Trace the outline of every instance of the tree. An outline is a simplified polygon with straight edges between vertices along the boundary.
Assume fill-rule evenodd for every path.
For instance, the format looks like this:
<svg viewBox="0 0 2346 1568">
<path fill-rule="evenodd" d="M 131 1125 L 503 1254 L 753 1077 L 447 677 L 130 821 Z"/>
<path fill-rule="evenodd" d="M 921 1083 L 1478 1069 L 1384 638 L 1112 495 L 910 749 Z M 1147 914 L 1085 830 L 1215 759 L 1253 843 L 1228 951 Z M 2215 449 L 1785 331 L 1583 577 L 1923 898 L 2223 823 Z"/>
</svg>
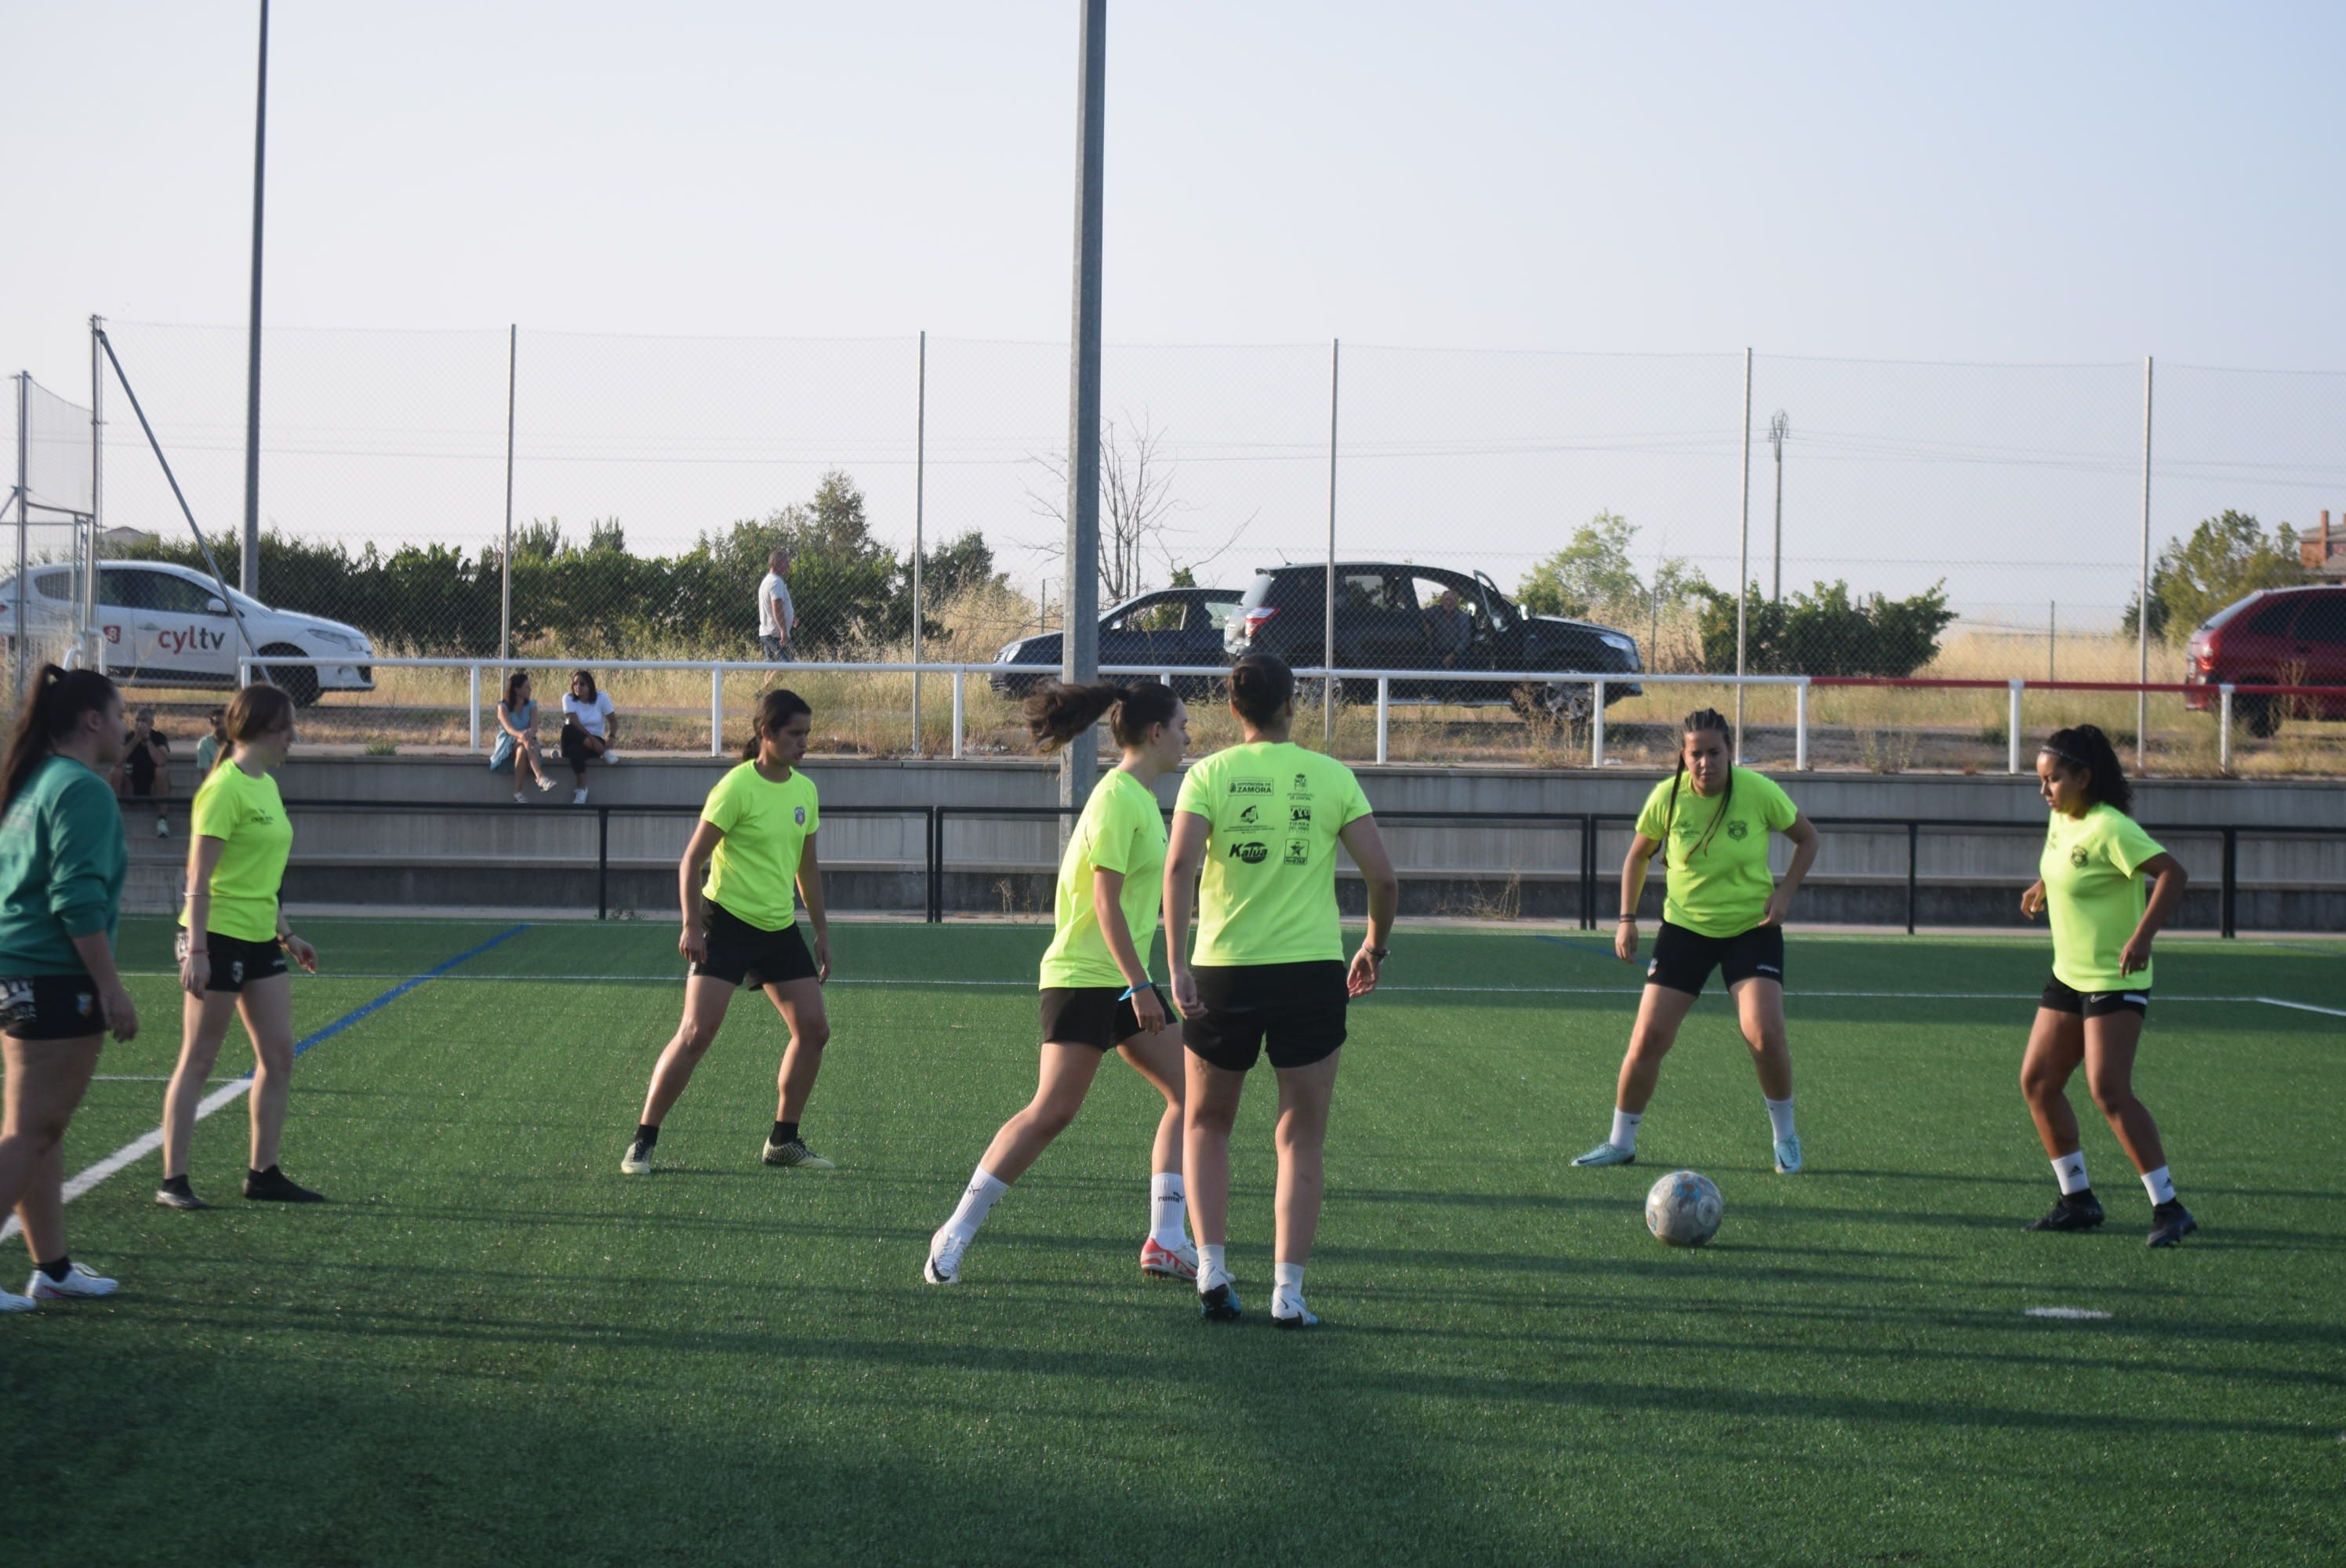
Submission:
<svg viewBox="0 0 2346 1568">
<path fill-rule="evenodd" d="M 1537 565 L 1520 585 L 1518 601 L 1531 613 L 1586 618 L 1599 606 L 1645 606 L 1647 591 L 1630 562 L 1637 529 L 1620 515 L 1600 511 L 1592 521 L 1580 526 L 1565 547 Z"/>
<path fill-rule="evenodd" d="M 2187 636 L 2218 610 L 2259 589 L 2287 585 L 2309 580 L 2301 563 L 2295 531 L 2284 522 L 2267 534 L 2254 515 L 2228 509 L 2198 524 L 2188 539 L 2171 539 L 2155 562 L 2151 580 L 2150 632 L 2162 638 Z M 2122 626 L 2127 635 L 2137 635 L 2138 605 L 2130 601 Z"/>
<path fill-rule="evenodd" d="M 1170 518 L 1190 508 L 1175 498 L 1173 487 L 1178 467 L 1165 449 L 1166 433 L 1153 424 L 1145 410 L 1136 422 L 1127 412 L 1122 427 L 1115 419 L 1103 417 L 1100 438 L 1099 577 L 1103 605 L 1119 602 L 1142 591 L 1152 574 L 1151 557 L 1168 574 L 1207 566 L 1234 547 L 1253 517 L 1239 524 L 1215 548 L 1178 565 L 1168 540 L 1188 532 L 1172 527 Z M 1037 453 L 1029 459 L 1047 475 L 1043 487 L 1027 486 L 1031 511 L 1059 524 L 1054 536 L 1035 545 L 1039 554 L 1064 556 L 1067 478 L 1065 459 Z"/>
<path fill-rule="evenodd" d="M 1781 604 L 1766 598 L 1756 583 L 1748 587 L 1745 609 L 1748 668 L 1754 673 L 1791 673 L 1822 676 L 1906 677 L 1935 658 L 1940 633 L 1956 617 L 1946 603 L 1943 582 L 1903 600 L 1877 594 L 1853 597 L 1845 581 L 1816 585 L 1809 594 L 1796 592 Z M 1701 637 L 1704 663 L 1713 672 L 1733 671 L 1737 663 L 1737 607 L 1733 596 L 1706 587 Z"/>
</svg>

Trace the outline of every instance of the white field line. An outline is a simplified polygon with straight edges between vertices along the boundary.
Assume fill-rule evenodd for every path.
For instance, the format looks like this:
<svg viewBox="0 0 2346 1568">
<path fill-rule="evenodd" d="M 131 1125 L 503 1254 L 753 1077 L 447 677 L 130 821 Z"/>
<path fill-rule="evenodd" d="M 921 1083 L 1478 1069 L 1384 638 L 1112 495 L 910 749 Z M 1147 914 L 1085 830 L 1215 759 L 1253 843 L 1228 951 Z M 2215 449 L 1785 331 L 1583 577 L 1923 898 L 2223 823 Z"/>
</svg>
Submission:
<svg viewBox="0 0 2346 1568">
<path fill-rule="evenodd" d="M 159 1127 L 145 1133 L 97 1163 L 66 1179 L 62 1187 L 62 1202 L 69 1203 L 123 1169 L 159 1149 L 163 1137 Z M 198 1122 L 249 1094 L 253 1081 L 247 1077 L 235 1080 L 209 1094 L 199 1103 L 194 1117 Z M 0 1242 L 5 1242 L 22 1227 L 13 1214 L 0 1227 Z"/>
</svg>

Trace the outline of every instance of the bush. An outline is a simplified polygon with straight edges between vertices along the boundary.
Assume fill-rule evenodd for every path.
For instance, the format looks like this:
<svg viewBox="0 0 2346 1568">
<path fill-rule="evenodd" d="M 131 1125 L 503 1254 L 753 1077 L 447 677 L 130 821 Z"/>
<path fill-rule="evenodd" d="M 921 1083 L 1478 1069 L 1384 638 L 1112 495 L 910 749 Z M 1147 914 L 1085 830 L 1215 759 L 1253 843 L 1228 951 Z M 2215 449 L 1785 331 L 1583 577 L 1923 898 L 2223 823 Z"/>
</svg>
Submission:
<svg viewBox="0 0 2346 1568">
<path fill-rule="evenodd" d="M 1955 617 L 1947 606 L 1943 582 L 1907 599 L 1891 599 L 1879 594 L 1853 599 L 1845 580 L 1794 594 L 1780 605 L 1763 598 L 1756 584 L 1747 589 L 1747 668 L 1754 673 L 1905 677 L 1937 657 L 1939 636 Z M 1737 606 L 1731 596 L 1707 589 L 1701 632 L 1704 663 L 1710 672 L 1732 672 L 1736 667 Z"/>
</svg>

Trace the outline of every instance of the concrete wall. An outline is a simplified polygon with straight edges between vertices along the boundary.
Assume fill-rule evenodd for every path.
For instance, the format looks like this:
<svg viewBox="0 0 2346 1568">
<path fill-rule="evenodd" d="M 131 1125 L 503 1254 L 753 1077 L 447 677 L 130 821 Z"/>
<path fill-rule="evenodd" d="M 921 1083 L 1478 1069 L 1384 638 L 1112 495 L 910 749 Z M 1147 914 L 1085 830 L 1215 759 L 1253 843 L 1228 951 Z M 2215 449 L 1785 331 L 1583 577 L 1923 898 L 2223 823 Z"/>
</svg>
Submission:
<svg viewBox="0 0 2346 1568">
<path fill-rule="evenodd" d="M 477 905 L 592 911 L 597 898 L 597 815 L 566 809 L 566 789 L 514 805 L 505 784 L 474 761 L 419 758 L 292 759 L 280 778 L 299 833 L 287 895 L 294 903 Z M 1580 910 L 1581 813 L 1634 813 L 1657 777 L 1644 772 L 1366 767 L 1359 769 L 1402 875 L 1406 912 L 1575 918 Z M 1921 832 L 1918 916 L 1926 923 L 2014 923 L 2015 893 L 2034 877 L 2045 815 L 2031 777 L 1780 774 L 1806 813 L 1827 823 L 1824 849 L 1803 896 L 1803 914 L 1819 921 L 1903 923 L 1907 853 L 1905 830 L 1833 823 L 1836 818 L 1944 818 L 2009 825 Z M 2346 929 L 2346 837 L 2288 836 L 2290 826 L 2346 827 L 2346 784 L 2307 781 L 2149 780 L 2140 787 L 2137 814 L 2152 825 L 2207 824 L 2165 837 L 2194 878 L 2182 924 L 2215 925 L 2223 824 L 2254 830 L 2239 842 L 2240 924 L 2265 929 Z M 1056 791 L 1053 765 L 1022 759 L 952 761 L 825 759 L 811 768 L 829 812 L 821 838 L 831 903 L 842 911 L 917 911 L 925 905 L 923 810 L 931 805 L 1049 808 Z M 594 770 L 592 801 L 609 808 L 610 891 L 614 908 L 672 909 L 676 860 L 701 799 L 729 761 L 662 757 Z M 1058 836 L 1055 819 L 946 819 L 948 910 L 1047 911 Z M 173 908 L 182 846 L 147 840 L 145 808 L 133 804 L 133 907 Z M 1609 922 L 1629 827 L 1617 821 L 1596 830 L 1600 920 Z M 1433 824 L 1407 821 L 1408 811 L 1521 812 L 1543 821 Z M 299 810 L 303 800 L 447 805 L 446 810 Z M 1178 781 L 1165 779 L 1158 795 L 1169 807 Z"/>
</svg>

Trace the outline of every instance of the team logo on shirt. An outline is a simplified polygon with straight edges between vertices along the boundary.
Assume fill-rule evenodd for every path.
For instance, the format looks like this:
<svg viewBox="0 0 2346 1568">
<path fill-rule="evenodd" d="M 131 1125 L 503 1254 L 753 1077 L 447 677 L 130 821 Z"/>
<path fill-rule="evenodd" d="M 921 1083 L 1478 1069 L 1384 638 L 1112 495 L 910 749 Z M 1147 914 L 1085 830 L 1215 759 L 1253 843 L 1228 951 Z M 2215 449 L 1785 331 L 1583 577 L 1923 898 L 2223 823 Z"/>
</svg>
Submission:
<svg viewBox="0 0 2346 1568">
<path fill-rule="evenodd" d="M 1260 820 L 1260 807 L 1250 804 L 1242 809 L 1238 814 L 1236 820 L 1238 825 L 1252 828 L 1257 825 Z"/>
<path fill-rule="evenodd" d="M 1239 778 L 1231 780 L 1228 791 L 1232 795 L 1269 795 L 1274 792 L 1270 780 L 1253 778 Z"/>
<path fill-rule="evenodd" d="M 1730 840 L 1740 841 L 1748 837 L 1749 825 L 1746 820 L 1739 819 L 1729 820 L 1726 827 L 1725 831 Z"/>
<path fill-rule="evenodd" d="M 1302 772 L 1293 776 L 1290 798 L 1308 799 L 1311 798 L 1308 776 Z"/>
<path fill-rule="evenodd" d="M 2086 849 L 2080 847 L 2071 850 L 2068 858 L 2073 868 L 2083 869 L 2088 865 L 2090 858 Z"/>
<path fill-rule="evenodd" d="M 1286 865 L 1303 865 L 1309 863 L 1311 844 L 1307 839 L 1290 838 L 1285 840 L 1283 860 Z"/>
<path fill-rule="evenodd" d="M 1231 858 L 1239 859 L 1249 864 L 1259 864 L 1268 857 L 1268 846 L 1260 841 L 1249 841 L 1233 845 L 1229 852 Z"/>
<path fill-rule="evenodd" d="M 807 815 L 805 807 L 801 805 L 794 808 L 794 820 L 796 825 L 802 827 L 806 824 Z"/>
<path fill-rule="evenodd" d="M 1290 807 L 1290 828 L 1307 827 L 1311 823 L 1313 817 L 1312 808 L 1308 805 L 1295 805 Z"/>
</svg>

